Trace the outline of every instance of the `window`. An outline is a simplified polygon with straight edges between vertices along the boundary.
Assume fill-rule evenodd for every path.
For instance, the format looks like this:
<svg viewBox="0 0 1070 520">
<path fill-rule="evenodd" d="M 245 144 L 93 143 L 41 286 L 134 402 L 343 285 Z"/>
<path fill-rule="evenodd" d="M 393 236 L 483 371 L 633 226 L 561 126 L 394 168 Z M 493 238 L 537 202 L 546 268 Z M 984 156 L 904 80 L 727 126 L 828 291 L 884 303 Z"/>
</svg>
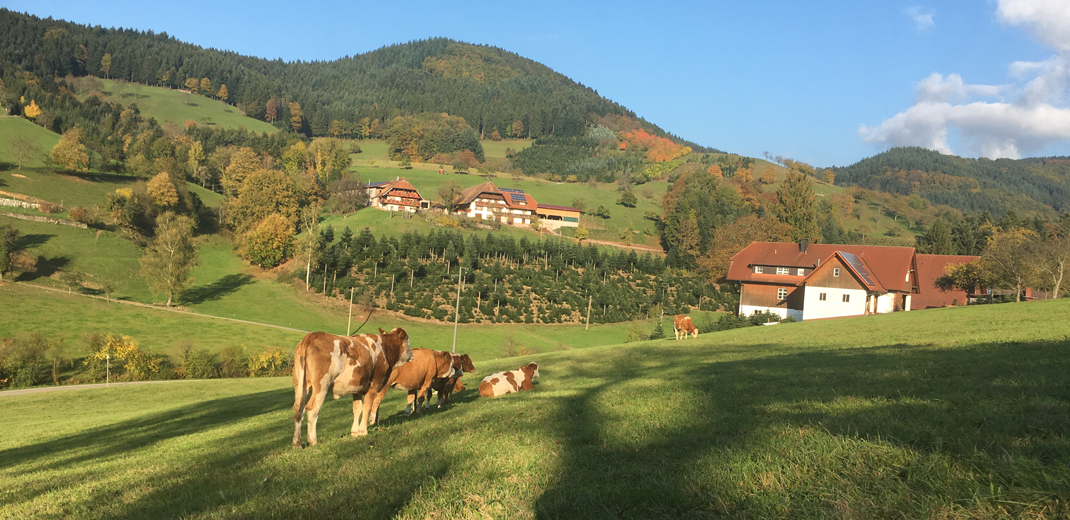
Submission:
<svg viewBox="0 0 1070 520">
<path fill-rule="evenodd" d="M 754 268 L 754 272 L 757 273 L 763 273 L 763 266 L 755 266 Z"/>
<path fill-rule="evenodd" d="M 805 269 L 803 268 L 798 268 L 797 273 L 797 275 L 802 276 L 805 274 Z"/>
<path fill-rule="evenodd" d="M 822 301 L 826 301 L 826 293 L 822 292 L 823 293 L 819 293 L 819 300 Z"/>
<path fill-rule="evenodd" d="M 847 303 L 849 303 L 849 294 L 846 294 L 842 295 L 842 302 Z"/>
<path fill-rule="evenodd" d="M 788 275 L 789 273 L 789 268 L 785 267 L 777 267 L 777 271 L 776 271 L 778 275 Z"/>
<path fill-rule="evenodd" d="M 778 300 L 782 300 L 786 299 L 787 293 L 787 289 L 785 288 L 778 288 L 777 293 L 777 298 Z"/>
<path fill-rule="evenodd" d="M 834 277 L 838 277 L 840 274 L 840 268 L 834 268 L 833 271 L 833 275 Z"/>
</svg>

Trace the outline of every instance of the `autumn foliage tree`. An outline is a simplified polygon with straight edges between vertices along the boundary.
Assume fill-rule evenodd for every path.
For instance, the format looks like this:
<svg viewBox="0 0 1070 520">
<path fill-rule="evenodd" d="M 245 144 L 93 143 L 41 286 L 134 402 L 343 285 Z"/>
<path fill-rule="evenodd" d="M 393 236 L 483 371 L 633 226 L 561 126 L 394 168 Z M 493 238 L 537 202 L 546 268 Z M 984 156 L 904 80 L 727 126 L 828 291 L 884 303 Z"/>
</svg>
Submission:
<svg viewBox="0 0 1070 520">
<path fill-rule="evenodd" d="M 217 98 L 225 102 L 227 101 L 229 94 L 227 88 L 224 83 L 220 88 L 216 95 Z"/>
<path fill-rule="evenodd" d="M 241 253 L 244 257 L 262 268 L 272 268 L 282 263 L 292 255 L 294 236 L 294 225 L 293 221 L 277 213 L 272 213 L 254 224 L 243 236 Z"/>
<path fill-rule="evenodd" d="M 290 120 L 290 125 L 294 132 L 300 132 L 304 122 L 303 113 L 300 104 L 296 101 L 289 102 Z"/>
<path fill-rule="evenodd" d="M 1034 261 L 1036 234 L 1033 230 L 1016 227 L 1010 229 L 997 232 L 989 238 L 987 246 L 982 255 L 983 262 L 990 278 L 997 286 L 1013 289 L 1016 295 L 1016 301 L 1020 301 L 1024 289 L 1031 286 L 1038 281 L 1038 269 Z"/>
<path fill-rule="evenodd" d="M 724 278 L 727 273 L 731 258 L 745 248 L 755 242 L 780 242 L 789 240 L 791 233 L 791 227 L 773 218 L 764 218 L 753 215 L 748 215 L 720 227 L 715 230 L 711 246 L 708 253 L 700 257 L 697 265 L 712 283 Z"/>
<path fill-rule="evenodd" d="M 158 217 L 155 238 L 140 261 L 141 274 L 155 293 L 166 292 L 168 296 L 166 306 L 171 306 L 175 296 L 180 295 L 188 283 L 191 270 L 199 264 L 196 247 L 193 241 L 193 220 L 188 217 L 167 212 Z"/>
<path fill-rule="evenodd" d="M 78 127 L 74 127 L 63 134 L 59 141 L 53 148 L 50 154 L 51 158 L 56 164 L 65 169 L 82 172 L 89 172 L 90 160 L 88 150 L 82 141 L 82 130 Z"/>
<path fill-rule="evenodd" d="M 31 101 L 23 110 L 23 114 L 26 118 L 31 119 L 35 119 L 41 115 L 42 111 L 38 105 L 36 105 L 35 100 L 31 100 Z"/>
</svg>

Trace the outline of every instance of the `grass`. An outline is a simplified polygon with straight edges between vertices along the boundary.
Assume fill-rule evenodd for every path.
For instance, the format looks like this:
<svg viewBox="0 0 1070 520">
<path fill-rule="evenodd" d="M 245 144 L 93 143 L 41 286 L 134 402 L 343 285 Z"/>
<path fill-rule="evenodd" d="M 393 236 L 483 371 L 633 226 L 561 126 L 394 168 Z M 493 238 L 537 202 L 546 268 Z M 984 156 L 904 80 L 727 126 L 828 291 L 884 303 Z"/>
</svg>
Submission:
<svg viewBox="0 0 1070 520">
<path fill-rule="evenodd" d="M 192 120 L 201 125 L 217 126 L 223 128 L 237 128 L 242 127 L 254 132 L 274 132 L 279 130 L 268 123 L 245 116 L 236 107 L 203 96 L 166 88 L 127 83 L 120 88 L 115 80 L 100 80 L 103 85 L 103 91 L 108 101 L 125 105 L 136 104 L 145 118 L 154 118 L 162 125 L 171 124 L 182 127 L 187 120 Z"/>
<path fill-rule="evenodd" d="M 24 137 L 36 142 L 40 147 L 42 152 L 40 156 L 29 159 L 23 164 L 23 168 L 31 168 L 43 166 L 46 154 L 58 143 L 60 136 L 41 127 L 21 117 L 0 116 L 0 155 L 3 159 L 4 169 L 8 170 L 0 179 L 0 189 L 4 189 L 4 183 L 10 181 L 9 177 L 11 173 L 24 173 L 15 169 L 18 165 L 9 147 L 12 139 L 16 137 Z"/>
<path fill-rule="evenodd" d="M 1066 518 L 1070 487 L 1070 391 L 1064 382 L 1070 363 L 1066 300 L 926 311 L 735 330 L 681 342 L 664 341 L 478 362 L 453 406 L 412 418 L 400 415 L 402 392 L 390 392 L 383 406 L 384 423 L 363 438 L 348 438 L 351 404 L 327 402 L 319 420 L 320 446 L 303 450 L 290 450 L 292 392 L 288 378 L 196 382 L 78 391 L 76 408 L 70 406 L 71 393 L 6 396 L 0 417 L 15 435 L 0 437 L 0 517 L 136 518 L 181 516 L 185 518 L 300 518 L 346 516 L 429 518 L 727 517 L 743 518 Z M 529 359 L 539 361 L 541 377 L 534 391 L 493 399 L 476 398 L 472 384 L 485 374 L 518 366 Z"/>
</svg>

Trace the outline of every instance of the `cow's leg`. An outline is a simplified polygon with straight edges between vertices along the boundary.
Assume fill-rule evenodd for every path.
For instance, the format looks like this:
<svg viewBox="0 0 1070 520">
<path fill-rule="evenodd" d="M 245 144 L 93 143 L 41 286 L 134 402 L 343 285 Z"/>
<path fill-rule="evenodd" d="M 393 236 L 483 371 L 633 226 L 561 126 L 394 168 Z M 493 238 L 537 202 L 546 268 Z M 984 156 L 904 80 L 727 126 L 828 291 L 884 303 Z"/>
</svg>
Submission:
<svg viewBox="0 0 1070 520">
<path fill-rule="evenodd" d="M 327 393 L 326 387 L 313 385 L 312 394 L 305 407 L 307 418 L 307 430 L 308 442 L 310 446 L 318 443 L 316 431 L 318 416 Z"/>
<path fill-rule="evenodd" d="M 362 396 L 353 393 L 353 407 L 354 421 L 351 427 L 351 436 L 355 437 L 359 435 L 359 427 L 362 419 L 367 423 L 368 418 L 365 413 L 364 401 L 373 400 L 373 394 L 370 392 Z"/>
<path fill-rule="evenodd" d="M 427 394 L 430 390 L 430 381 L 427 381 L 417 390 L 416 399 L 415 413 L 422 414 L 423 410 L 423 402 L 425 397 L 427 398 L 428 406 L 430 406 L 430 395 Z"/>
<path fill-rule="evenodd" d="M 375 400 L 375 393 L 369 391 L 364 397 L 362 403 L 363 413 L 359 415 L 359 421 L 355 419 L 351 435 L 355 437 L 367 435 L 369 417 L 372 412 Z M 354 410 L 356 411 L 358 404 L 354 395 Z"/>
<path fill-rule="evenodd" d="M 371 414 L 368 418 L 368 424 L 374 425 L 378 423 L 379 409 L 388 387 L 384 386 L 382 390 L 378 392 L 369 392 L 369 396 L 374 398 L 371 409 Z"/>
<path fill-rule="evenodd" d="M 293 417 L 295 428 L 293 442 L 293 448 L 302 448 L 301 437 L 301 428 L 305 413 L 305 406 L 308 400 L 308 393 L 302 384 L 299 388 L 295 388 L 295 400 L 293 412 Z"/>
</svg>

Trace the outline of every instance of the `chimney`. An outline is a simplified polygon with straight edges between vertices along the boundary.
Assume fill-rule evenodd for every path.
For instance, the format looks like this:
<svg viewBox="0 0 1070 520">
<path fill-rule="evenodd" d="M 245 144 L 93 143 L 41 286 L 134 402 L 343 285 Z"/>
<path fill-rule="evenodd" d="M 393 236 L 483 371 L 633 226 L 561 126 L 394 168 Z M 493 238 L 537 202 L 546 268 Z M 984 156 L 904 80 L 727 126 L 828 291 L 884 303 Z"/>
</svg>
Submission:
<svg viewBox="0 0 1070 520">
<path fill-rule="evenodd" d="M 806 238 L 800 240 L 799 245 L 799 249 L 801 253 L 805 253 L 807 249 L 808 245 L 808 239 L 804 239 Z"/>
</svg>

